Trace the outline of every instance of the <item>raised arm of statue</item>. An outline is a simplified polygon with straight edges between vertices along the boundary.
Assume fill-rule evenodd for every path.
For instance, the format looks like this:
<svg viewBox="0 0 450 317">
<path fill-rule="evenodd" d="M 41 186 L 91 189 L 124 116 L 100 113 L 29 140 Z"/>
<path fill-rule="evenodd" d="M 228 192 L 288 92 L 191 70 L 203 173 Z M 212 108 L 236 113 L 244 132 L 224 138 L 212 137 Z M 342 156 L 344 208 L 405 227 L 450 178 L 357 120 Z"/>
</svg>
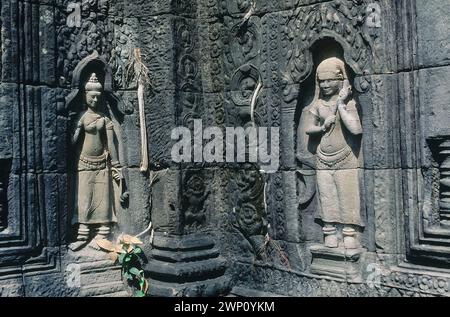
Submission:
<svg viewBox="0 0 450 317">
<path fill-rule="evenodd" d="M 340 103 L 338 107 L 340 115 L 345 126 L 348 129 L 350 133 L 354 135 L 358 135 L 362 134 L 362 127 L 360 119 L 357 111 L 355 102 L 353 101 L 352 101 L 347 104 L 343 103 Z"/>
<path fill-rule="evenodd" d="M 347 129 L 354 135 L 358 135 L 362 134 L 362 127 L 358 112 L 356 108 L 356 104 L 354 100 L 347 101 L 349 97 L 350 97 L 352 93 L 352 89 L 350 83 L 346 79 L 344 86 L 340 92 L 338 102 L 337 104 L 339 113 L 344 124 Z"/>
<path fill-rule="evenodd" d="M 84 115 L 80 116 L 75 127 L 74 132 L 72 136 L 72 144 L 75 145 L 78 141 L 82 131 L 83 131 L 83 121 Z"/>
</svg>

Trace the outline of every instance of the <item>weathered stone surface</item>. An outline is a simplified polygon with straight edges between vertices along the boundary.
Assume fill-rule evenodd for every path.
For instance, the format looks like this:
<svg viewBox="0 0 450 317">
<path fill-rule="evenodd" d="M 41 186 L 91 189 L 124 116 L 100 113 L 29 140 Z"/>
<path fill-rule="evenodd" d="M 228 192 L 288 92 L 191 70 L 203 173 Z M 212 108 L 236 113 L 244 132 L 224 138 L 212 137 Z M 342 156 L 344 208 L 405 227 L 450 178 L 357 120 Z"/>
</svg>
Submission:
<svg viewBox="0 0 450 317">
<path fill-rule="evenodd" d="M 13 148 L 12 149 L 13 137 L 13 108 L 17 106 L 16 98 L 14 98 L 14 94 L 17 90 L 17 85 L 13 84 L 5 84 L 0 85 L 1 93 L 1 107 L 0 114 L 1 112 L 0 121 L 1 132 L 0 152 L 2 158 L 12 158 Z"/>
<path fill-rule="evenodd" d="M 178 19 L 173 16 L 167 15 L 149 17 L 141 22 L 140 29 L 138 46 L 142 49 L 143 55 L 143 60 L 149 69 L 151 83 L 153 88 L 159 90 L 167 89 L 171 90 L 175 90 L 175 80 L 178 75 L 177 69 L 178 65 L 175 60 L 176 52 L 176 47 L 173 45 L 176 32 L 174 24 Z M 184 21 L 180 17 L 178 20 Z"/>
<path fill-rule="evenodd" d="M 423 91 L 420 95 L 421 114 L 424 118 L 423 125 L 424 138 L 435 138 L 441 136 L 446 136 L 450 134 L 450 129 L 448 123 L 448 114 L 450 110 L 449 105 L 447 101 L 450 95 L 450 89 L 448 85 L 450 78 L 450 69 L 449 65 L 444 67 L 440 67 L 420 70 L 418 73 L 418 79 L 421 90 Z"/>
<path fill-rule="evenodd" d="M 11 279 L 1 280 L 1 296 L 4 297 L 16 297 L 23 296 L 25 295 L 23 286 L 23 282 L 21 278 L 20 279 L 14 278 L 9 278 Z"/>
<path fill-rule="evenodd" d="M 98 73 L 107 107 L 96 113 L 112 120 L 118 138 L 104 150 L 118 149 L 123 198 L 95 193 L 117 208 L 117 225 L 111 227 L 111 241 L 121 233 L 140 235 L 147 260 L 142 264 L 150 281 L 149 295 L 180 296 L 232 295 L 237 296 L 449 296 L 450 231 L 449 50 L 449 4 L 441 0 L 256 0 L 101 0 L 85 1 L 53 0 L 35 1 L 13 0 L 0 2 L 0 218 L 0 296 L 130 296 L 133 290 L 124 283 L 120 267 L 113 264 L 105 252 L 96 250 L 95 241 L 75 252 L 66 249 L 76 238 L 76 230 L 71 224 L 75 201 L 74 181 L 78 172 L 78 154 L 71 142 L 76 115 L 85 111 L 84 88 L 91 73 Z M 305 149 L 306 112 L 319 92 L 316 71 L 323 60 L 334 56 L 343 61 L 362 127 L 362 149 L 359 166 L 326 168 L 317 164 L 315 147 Z M 175 162 L 172 157 L 172 130 L 177 127 L 193 128 L 199 121 L 206 127 L 266 127 L 279 129 L 279 163 L 269 172 L 262 162 Z M 327 248 L 323 230 L 323 194 L 332 197 L 328 209 L 351 210 L 343 198 L 355 198 L 351 204 L 362 217 L 356 236 L 362 249 Z M 323 184 L 316 175 L 325 170 L 331 173 L 350 170 L 359 180 Z M 337 241 L 354 236 L 337 224 Z M 148 68 L 148 83 L 140 78 L 139 61 Z M 337 188 L 339 194 L 324 193 L 324 187 Z M 80 285 L 73 285 L 73 273 L 81 275 Z M 81 192 L 94 187 L 88 181 Z M 207 146 L 205 138 L 196 145 Z"/>
<path fill-rule="evenodd" d="M 435 1 L 437 0 L 427 1 L 419 0 L 417 3 L 417 30 L 419 67 L 430 67 L 445 65 L 449 65 L 449 51 L 450 49 L 449 26 L 445 17 L 449 15 L 449 8 L 445 2 Z"/>
<path fill-rule="evenodd" d="M 151 210 L 152 202 L 149 193 L 149 185 L 146 176 L 136 168 L 130 168 L 127 172 L 127 176 L 128 182 L 127 186 L 128 190 L 131 194 L 128 208 L 119 211 L 117 215 L 119 224 L 118 231 L 133 234 L 138 234 L 146 229 L 151 220 Z"/>
<path fill-rule="evenodd" d="M 150 278 L 150 282 L 157 286 L 150 291 L 151 295 L 166 296 L 207 296 L 228 294 L 231 285 L 227 279 L 223 274 L 227 267 L 226 259 L 219 257 L 219 251 L 214 248 L 214 242 L 205 236 L 198 234 L 175 237 L 168 235 L 162 235 L 157 232 L 153 242 L 152 259 L 148 264 L 146 269 Z M 176 285 L 172 283 L 174 279 L 177 281 Z"/>
</svg>

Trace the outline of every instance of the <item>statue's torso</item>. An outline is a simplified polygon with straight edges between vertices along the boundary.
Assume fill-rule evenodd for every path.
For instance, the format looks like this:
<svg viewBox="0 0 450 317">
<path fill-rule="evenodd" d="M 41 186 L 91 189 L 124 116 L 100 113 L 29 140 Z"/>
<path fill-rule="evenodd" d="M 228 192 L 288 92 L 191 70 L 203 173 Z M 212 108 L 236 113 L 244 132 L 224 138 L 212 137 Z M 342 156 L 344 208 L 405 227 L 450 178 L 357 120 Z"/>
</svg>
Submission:
<svg viewBox="0 0 450 317">
<path fill-rule="evenodd" d="M 105 150 L 105 129 L 107 121 L 106 117 L 100 114 L 91 112 L 86 112 L 82 120 L 83 127 L 85 132 L 85 136 L 82 148 L 81 154 L 85 156 L 94 157 L 104 154 Z"/>
<path fill-rule="evenodd" d="M 328 154 L 334 154 L 343 150 L 348 147 L 347 142 L 345 138 L 341 119 L 338 111 L 337 110 L 335 124 L 331 127 L 329 131 L 322 136 L 320 144 L 320 148 L 321 152 Z M 326 118 L 327 118 L 335 114 L 332 111 L 332 103 L 328 104 L 319 100 L 317 109 L 321 122 L 324 122 Z"/>
<path fill-rule="evenodd" d="M 357 168 L 359 165 L 358 159 L 359 153 L 358 139 L 347 130 L 338 111 L 334 112 L 334 105 L 335 101 L 328 103 L 322 100 L 319 100 L 311 107 L 310 112 L 316 116 L 322 125 L 327 118 L 333 115 L 336 115 L 335 123 L 331 126 L 329 130 L 321 136 L 319 144 L 317 148 L 316 159 L 317 168 L 322 169 L 350 169 Z M 356 111 L 356 105 L 353 101 L 347 104 L 347 110 Z"/>
</svg>

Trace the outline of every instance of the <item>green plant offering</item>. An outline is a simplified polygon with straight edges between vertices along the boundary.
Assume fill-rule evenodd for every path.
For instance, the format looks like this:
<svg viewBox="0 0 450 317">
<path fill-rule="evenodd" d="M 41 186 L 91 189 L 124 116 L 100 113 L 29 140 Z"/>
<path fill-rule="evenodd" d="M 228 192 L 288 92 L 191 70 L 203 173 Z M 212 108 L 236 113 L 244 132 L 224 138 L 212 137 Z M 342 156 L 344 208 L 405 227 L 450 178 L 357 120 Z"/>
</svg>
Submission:
<svg viewBox="0 0 450 317">
<path fill-rule="evenodd" d="M 143 249 L 138 246 L 143 244 L 142 241 L 135 237 L 128 235 L 120 235 L 115 243 L 105 239 L 100 239 L 96 240 L 99 247 L 103 250 L 108 252 L 111 259 L 114 263 L 119 263 L 122 267 L 122 275 L 127 279 L 129 283 L 133 285 L 138 289 L 135 293 L 135 297 L 144 297 L 147 293 L 149 286 L 148 282 L 145 278 L 144 274 L 144 270 L 142 270 L 141 261 L 143 257 Z"/>
</svg>

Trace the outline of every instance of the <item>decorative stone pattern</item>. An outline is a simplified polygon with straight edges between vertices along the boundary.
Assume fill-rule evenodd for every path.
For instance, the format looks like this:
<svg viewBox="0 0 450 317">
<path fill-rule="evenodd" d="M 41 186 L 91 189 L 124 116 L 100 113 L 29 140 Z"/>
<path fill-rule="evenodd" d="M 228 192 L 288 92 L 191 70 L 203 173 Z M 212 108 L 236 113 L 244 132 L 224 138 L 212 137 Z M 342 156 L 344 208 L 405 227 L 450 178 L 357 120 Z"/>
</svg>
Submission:
<svg viewBox="0 0 450 317">
<path fill-rule="evenodd" d="M 191 233 L 198 232 L 202 226 L 204 226 L 206 219 L 206 212 L 204 204 L 209 194 L 207 190 L 204 178 L 200 172 L 187 172 L 184 181 L 183 202 L 182 202 L 184 213 L 184 219 L 185 231 Z"/>
<path fill-rule="evenodd" d="M 68 23 L 70 20 L 70 15 L 62 10 L 58 12 L 58 24 L 57 28 L 58 40 L 58 55 L 57 66 L 60 84 L 65 85 L 69 85 L 73 76 L 73 71 L 80 61 L 96 51 L 107 60 L 110 59 L 113 46 L 112 37 L 114 30 L 108 18 L 109 0 L 101 0 L 99 1 L 84 1 L 79 9 L 80 13 L 80 23 Z M 64 1 L 63 8 L 69 8 L 69 1 Z M 72 14 L 78 14 L 75 9 Z"/>
<path fill-rule="evenodd" d="M 387 271 L 381 278 L 379 282 L 374 284 L 358 283 L 347 283 L 339 279 L 327 278 L 323 278 L 298 272 L 289 271 L 285 269 L 262 266 L 251 267 L 249 264 L 241 263 L 236 263 L 234 269 L 236 273 L 236 287 L 247 287 L 249 285 L 255 284 L 258 290 L 265 292 L 289 296 L 334 297 L 426 297 L 431 295 L 436 296 L 449 296 L 449 277 L 436 275 L 431 273 L 410 273 L 406 270 L 399 271 L 397 270 Z M 279 289 L 280 283 L 287 286 L 282 290 Z"/>
</svg>

